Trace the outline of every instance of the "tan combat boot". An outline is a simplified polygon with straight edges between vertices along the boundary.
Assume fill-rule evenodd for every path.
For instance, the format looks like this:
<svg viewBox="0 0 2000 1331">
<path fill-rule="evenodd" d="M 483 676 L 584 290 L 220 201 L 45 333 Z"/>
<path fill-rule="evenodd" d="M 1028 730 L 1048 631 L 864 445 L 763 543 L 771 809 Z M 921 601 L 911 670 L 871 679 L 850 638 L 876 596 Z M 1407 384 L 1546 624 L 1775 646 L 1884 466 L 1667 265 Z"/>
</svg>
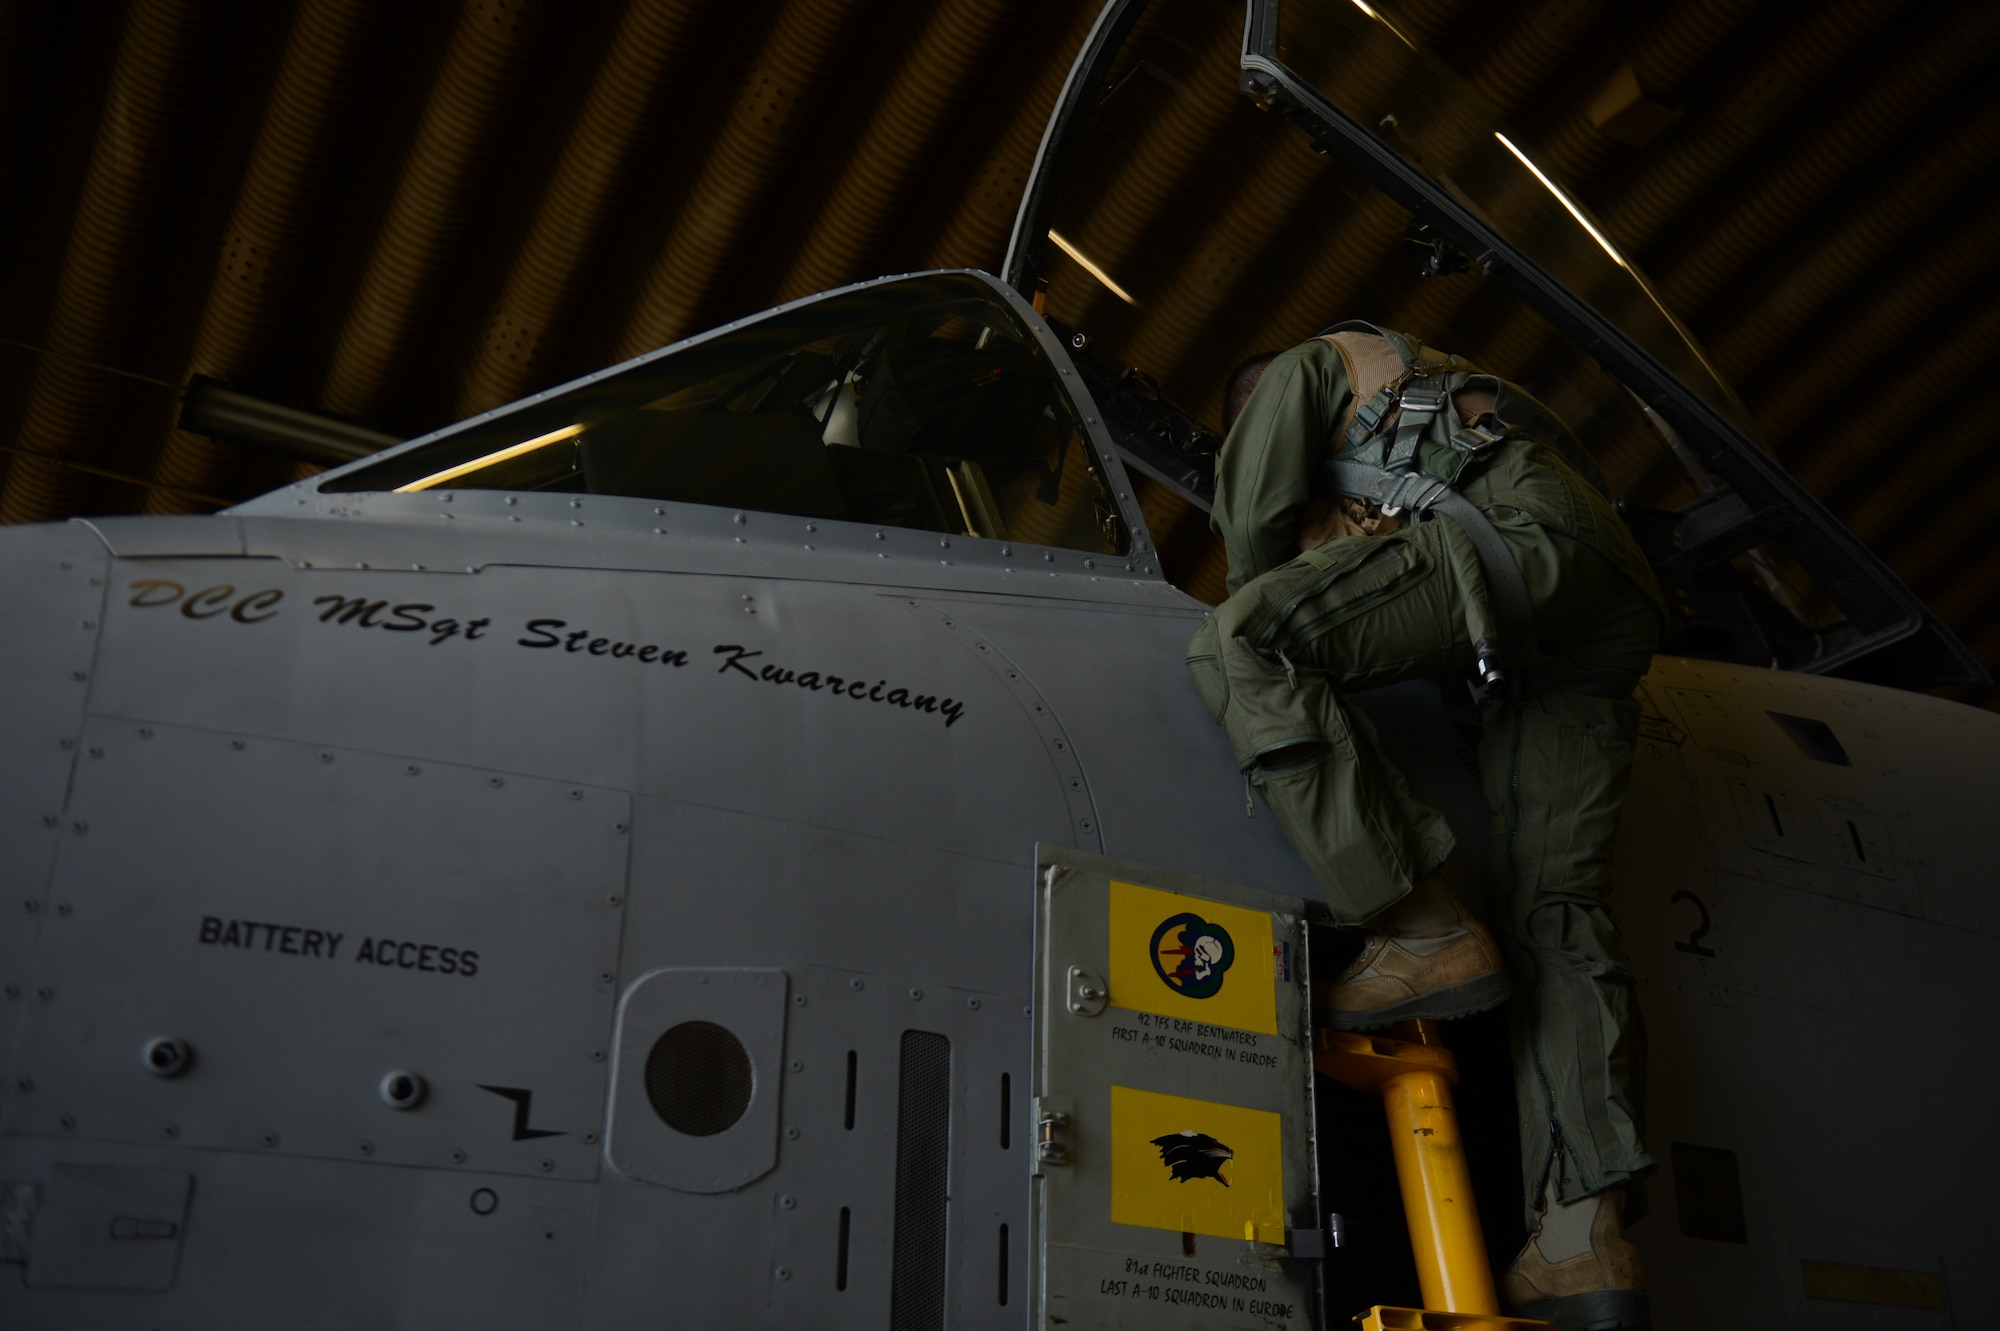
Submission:
<svg viewBox="0 0 2000 1331">
<path fill-rule="evenodd" d="M 1514 1315 L 1551 1322 L 1562 1331 L 1642 1331 L 1650 1326 L 1640 1252 L 1622 1234 L 1623 1187 L 1565 1204 L 1546 1199 L 1538 1227 L 1500 1282 L 1501 1303 Z"/>
<path fill-rule="evenodd" d="M 1315 1004 L 1320 1022 L 1344 1030 L 1373 1029 L 1412 1019 L 1442 1020 L 1470 1015 L 1496 1006 L 1511 995 L 1511 985 L 1493 938 L 1448 895 L 1445 900 L 1452 925 L 1430 936 L 1412 936 L 1401 931 L 1374 934 L 1337 982 L 1316 991 Z"/>
</svg>

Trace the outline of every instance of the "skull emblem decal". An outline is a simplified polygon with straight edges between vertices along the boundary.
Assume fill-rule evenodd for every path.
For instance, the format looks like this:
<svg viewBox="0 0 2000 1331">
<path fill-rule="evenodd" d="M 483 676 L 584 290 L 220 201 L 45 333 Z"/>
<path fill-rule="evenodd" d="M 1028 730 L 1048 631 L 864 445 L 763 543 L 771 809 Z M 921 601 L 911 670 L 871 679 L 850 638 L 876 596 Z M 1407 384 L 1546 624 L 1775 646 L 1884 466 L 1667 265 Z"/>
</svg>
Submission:
<svg viewBox="0 0 2000 1331">
<path fill-rule="evenodd" d="M 1235 958 L 1235 946 L 1226 929 L 1191 912 L 1180 912 L 1163 921 L 1154 932 L 1151 945 L 1153 966 L 1161 981 L 1176 992 L 1190 998 L 1206 999 L 1219 991 Z"/>
</svg>

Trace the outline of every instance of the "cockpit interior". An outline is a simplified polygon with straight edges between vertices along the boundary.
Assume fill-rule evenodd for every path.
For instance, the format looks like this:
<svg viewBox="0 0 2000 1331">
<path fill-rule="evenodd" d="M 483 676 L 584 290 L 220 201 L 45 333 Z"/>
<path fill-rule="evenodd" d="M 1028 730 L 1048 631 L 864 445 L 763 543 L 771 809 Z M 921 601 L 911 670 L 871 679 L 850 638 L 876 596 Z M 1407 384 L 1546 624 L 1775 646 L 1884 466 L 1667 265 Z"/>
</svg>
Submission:
<svg viewBox="0 0 2000 1331">
<path fill-rule="evenodd" d="M 339 477 L 325 490 L 415 492 L 442 488 L 570 492 L 738 508 L 1119 554 L 1130 541 L 1071 394 L 1020 319 L 988 283 L 971 275 L 933 274 L 869 287 L 786 311 L 556 393 L 526 408 Z"/>
</svg>

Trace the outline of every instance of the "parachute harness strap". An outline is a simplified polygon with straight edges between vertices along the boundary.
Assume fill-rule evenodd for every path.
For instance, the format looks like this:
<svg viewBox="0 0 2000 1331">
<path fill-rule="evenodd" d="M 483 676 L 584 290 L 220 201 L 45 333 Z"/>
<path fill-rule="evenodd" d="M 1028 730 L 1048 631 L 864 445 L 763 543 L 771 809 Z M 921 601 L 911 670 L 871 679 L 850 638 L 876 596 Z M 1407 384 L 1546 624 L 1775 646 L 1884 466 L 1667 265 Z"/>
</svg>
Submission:
<svg viewBox="0 0 2000 1331">
<path fill-rule="evenodd" d="M 1325 463 L 1325 476 L 1333 492 L 1379 506 L 1384 514 L 1422 521 L 1434 513 L 1444 515 L 1466 534 L 1477 554 L 1501 637 L 1514 661 L 1525 665 L 1537 655 L 1532 604 L 1520 566 L 1489 517 L 1444 480 L 1421 471 L 1419 449 L 1425 438 L 1442 436 L 1449 445 L 1475 463 L 1488 457 L 1508 437 L 1500 421 L 1459 425 L 1454 416 L 1453 394 L 1470 384 L 1498 384 L 1491 376 L 1446 371 L 1442 367 L 1412 366 L 1358 408 L 1339 452 Z M 1520 696 L 1528 672 L 1506 668 L 1499 644 L 1483 639 L 1475 645 L 1476 693 Z"/>
<path fill-rule="evenodd" d="M 1532 602 L 1519 563 L 1488 516 L 1453 488 L 1454 479 L 1491 456 L 1509 435 L 1505 424 L 1491 413 L 1503 381 L 1453 359 L 1441 364 L 1425 363 L 1411 340 L 1362 321 L 1349 321 L 1324 330 L 1319 336 L 1337 348 L 1351 376 L 1364 361 L 1372 370 L 1365 378 L 1377 382 L 1389 369 L 1360 346 L 1342 346 L 1339 335 L 1358 333 L 1380 338 L 1401 368 L 1355 410 L 1334 454 L 1323 467 L 1331 491 L 1419 521 L 1440 512 L 1470 539 L 1482 570 L 1492 614 L 1492 630 L 1520 665 L 1534 664 L 1535 685 L 1552 678 L 1547 663 L 1537 660 Z M 1492 638 L 1474 631 L 1474 696 L 1520 696 L 1530 688 L 1529 670 L 1506 668 L 1499 645 Z M 1428 437 L 1465 456 L 1450 480 L 1424 472 L 1420 450 Z M 1471 423 L 1461 421 L 1454 397 L 1465 389 L 1484 402 Z"/>
<path fill-rule="evenodd" d="M 1450 404 L 1450 393 L 1446 377 L 1440 374 L 1420 374 L 1413 369 L 1413 376 L 1403 389 L 1399 399 L 1400 410 L 1385 464 L 1392 471 L 1406 471 L 1416 466 L 1419 443 Z"/>
</svg>

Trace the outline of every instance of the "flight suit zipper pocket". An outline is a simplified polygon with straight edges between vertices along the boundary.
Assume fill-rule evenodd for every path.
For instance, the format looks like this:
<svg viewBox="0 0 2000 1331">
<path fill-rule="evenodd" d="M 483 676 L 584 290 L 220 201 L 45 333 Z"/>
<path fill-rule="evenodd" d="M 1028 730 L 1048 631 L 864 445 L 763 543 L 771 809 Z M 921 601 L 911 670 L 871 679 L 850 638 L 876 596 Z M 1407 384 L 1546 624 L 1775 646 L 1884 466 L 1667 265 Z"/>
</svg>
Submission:
<svg viewBox="0 0 2000 1331">
<path fill-rule="evenodd" d="M 1287 645 L 1302 645 L 1342 623 L 1366 613 L 1404 593 L 1429 567 L 1422 551 L 1410 542 L 1383 543 L 1379 549 L 1367 551 L 1360 558 L 1340 563 L 1287 598 L 1261 632 L 1255 645 L 1263 650 L 1273 650 L 1282 632 Z M 1357 582 L 1354 596 L 1286 631 L 1288 624 L 1301 608 L 1351 578 Z M 1363 573 L 1376 574 L 1376 579 L 1362 581 Z M 1385 564 L 1399 565 L 1392 569 L 1382 569 Z"/>
</svg>

